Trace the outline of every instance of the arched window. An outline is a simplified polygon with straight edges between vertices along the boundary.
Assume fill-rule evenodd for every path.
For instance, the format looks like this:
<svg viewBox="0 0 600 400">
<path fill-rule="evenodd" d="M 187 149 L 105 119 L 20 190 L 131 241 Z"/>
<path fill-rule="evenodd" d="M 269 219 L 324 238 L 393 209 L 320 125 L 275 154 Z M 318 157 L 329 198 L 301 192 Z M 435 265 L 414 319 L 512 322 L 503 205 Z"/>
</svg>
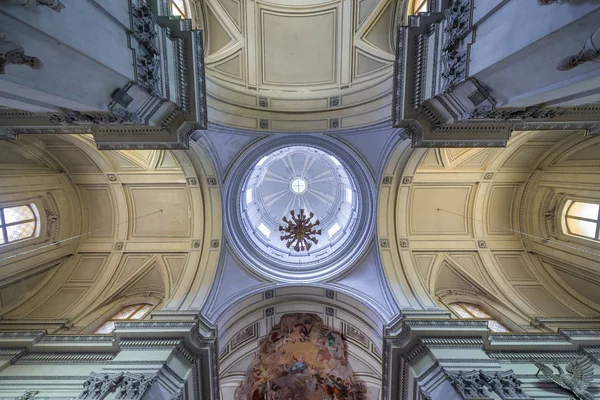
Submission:
<svg viewBox="0 0 600 400">
<path fill-rule="evenodd" d="M 178 16 L 182 18 L 188 18 L 188 11 L 184 0 L 170 0 L 171 6 L 171 14 L 175 16 Z"/>
<path fill-rule="evenodd" d="M 8 244 L 14 242 L 30 238 L 36 235 L 37 221 L 36 213 L 34 210 L 35 206 L 31 204 L 32 205 L 24 205 L 0 208 L 0 227 L 1 231 L 0 238 L 0 245 Z"/>
<path fill-rule="evenodd" d="M 461 319 L 471 319 L 475 318 L 482 319 L 488 319 L 488 326 L 491 331 L 496 333 L 501 332 L 509 332 L 509 330 L 506 326 L 495 320 L 487 313 L 482 310 L 481 308 L 476 305 L 467 303 L 454 303 L 449 305 L 450 309 Z"/>
<path fill-rule="evenodd" d="M 415 15 L 420 12 L 427 12 L 428 10 L 428 0 L 414 0 L 410 3 L 409 8 L 409 15 Z"/>
<path fill-rule="evenodd" d="M 565 221 L 567 232 L 568 234 L 595 240 L 600 240 L 600 206 L 599 204 L 571 201 L 566 204 L 567 210 L 565 214 Z"/>
<path fill-rule="evenodd" d="M 141 303 L 143 304 L 136 304 L 124 307 L 124 308 L 110 319 L 100 326 L 94 333 L 97 334 L 105 334 L 113 332 L 115 328 L 115 322 L 129 321 L 134 320 L 140 320 L 154 307 L 150 304 Z"/>
</svg>

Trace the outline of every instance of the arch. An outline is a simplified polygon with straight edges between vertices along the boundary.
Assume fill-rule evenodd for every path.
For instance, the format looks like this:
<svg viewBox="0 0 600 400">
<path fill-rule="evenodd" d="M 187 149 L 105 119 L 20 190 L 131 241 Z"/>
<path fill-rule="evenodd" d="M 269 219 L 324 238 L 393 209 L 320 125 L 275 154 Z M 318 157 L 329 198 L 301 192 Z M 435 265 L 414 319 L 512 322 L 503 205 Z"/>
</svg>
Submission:
<svg viewBox="0 0 600 400">
<path fill-rule="evenodd" d="M 378 398 L 377 394 L 381 387 L 381 365 L 384 318 L 360 299 L 354 298 L 352 294 L 315 286 L 280 285 L 272 289 L 266 288 L 230 302 L 213 318 L 219 334 L 220 374 L 220 384 L 223 395 L 231 395 L 241 380 L 249 363 L 254 357 L 262 337 L 267 335 L 273 325 L 278 322 L 281 316 L 290 312 L 315 314 L 321 318 L 328 327 L 337 329 L 348 338 L 348 349 L 350 362 L 356 373 L 376 394 L 371 398 Z"/>
<path fill-rule="evenodd" d="M 585 199 L 598 198 L 597 190 L 592 183 L 598 180 L 597 138 L 574 135 L 569 132 L 515 132 L 505 149 L 411 149 L 406 142 L 399 143 L 387 161 L 379 194 L 377 226 L 382 264 L 401 310 L 425 310 L 438 308 L 440 293 L 435 281 L 440 270 L 454 271 L 464 282 L 464 288 L 445 288 L 442 294 L 461 289 L 466 302 L 470 297 L 494 302 L 492 309 L 500 311 L 507 321 L 514 321 L 511 330 L 536 330 L 531 325 L 536 318 L 572 318 L 596 315 L 598 300 L 592 291 L 599 282 L 595 274 L 586 277 L 583 271 L 596 271 L 598 263 L 593 246 L 580 243 L 588 253 L 571 251 L 570 260 L 584 267 L 575 278 L 551 255 L 549 247 L 560 248 L 559 244 L 552 244 L 553 236 L 574 243 L 578 240 L 591 242 L 582 238 L 565 238 L 560 232 L 560 209 L 564 203 L 564 191 Z M 563 196 L 556 190 L 550 190 L 550 176 L 562 186 Z M 566 287 L 580 287 L 572 295 Z M 570 173 L 572 184 L 563 181 Z"/>
<path fill-rule="evenodd" d="M 56 175 L 56 182 L 63 182 L 64 188 L 47 179 L 59 191 L 54 200 L 32 200 L 40 214 L 40 238 L 31 240 L 40 250 L 26 263 L 32 277 L 28 301 L 1 305 L 0 312 L 7 319 L 29 321 L 29 327 L 48 320 L 65 321 L 52 328 L 64 333 L 84 331 L 90 325 L 89 311 L 124 296 L 140 296 L 153 291 L 159 303 L 167 309 L 200 309 L 209 291 L 217 266 L 221 240 L 220 195 L 211 161 L 197 144 L 191 143 L 191 150 L 135 150 L 102 152 L 97 150 L 92 138 L 86 135 L 28 135 L 15 146 L 26 154 L 36 155 L 26 160 L 16 160 L 24 174 L 40 172 L 39 163 Z M 58 263 L 49 263 L 60 248 L 65 253 Z M 157 241 L 167 244 L 162 253 L 154 255 Z M 60 240 L 61 247 L 52 246 L 50 241 Z M 46 271 L 50 274 L 35 278 L 40 271 Z M 17 273 L 19 262 L 13 262 L 14 268 Z"/>
</svg>

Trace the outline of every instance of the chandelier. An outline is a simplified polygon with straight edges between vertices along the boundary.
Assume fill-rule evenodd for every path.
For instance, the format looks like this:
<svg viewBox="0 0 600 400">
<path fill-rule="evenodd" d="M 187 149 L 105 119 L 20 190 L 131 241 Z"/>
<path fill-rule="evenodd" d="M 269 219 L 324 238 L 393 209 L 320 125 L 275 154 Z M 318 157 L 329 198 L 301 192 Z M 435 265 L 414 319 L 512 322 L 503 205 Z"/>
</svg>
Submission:
<svg viewBox="0 0 600 400">
<path fill-rule="evenodd" d="M 305 213 L 304 209 L 300 209 L 300 213 L 296 215 L 294 210 L 290 210 L 291 219 L 287 219 L 284 215 L 281 220 L 288 225 L 284 226 L 279 225 L 279 231 L 283 233 L 280 237 L 281 240 L 286 242 L 286 247 L 289 248 L 293 245 L 294 250 L 298 252 L 311 249 L 313 243 L 318 245 L 318 239 L 314 236 L 321 235 L 322 231 L 314 228 L 320 224 L 320 220 L 317 219 L 314 223 L 310 222 L 314 215 L 313 211 L 309 213 L 308 218 Z"/>
</svg>

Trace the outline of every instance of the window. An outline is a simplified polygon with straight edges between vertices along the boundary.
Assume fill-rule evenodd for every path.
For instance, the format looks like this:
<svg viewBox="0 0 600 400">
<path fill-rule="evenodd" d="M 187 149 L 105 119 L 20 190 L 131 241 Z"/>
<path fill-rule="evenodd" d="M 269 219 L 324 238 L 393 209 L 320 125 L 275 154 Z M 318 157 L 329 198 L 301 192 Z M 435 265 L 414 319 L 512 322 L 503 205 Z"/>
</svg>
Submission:
<svg viewBox="0 0 600 400">
<path fill-rule="evenodd" d="M 35 206 L 31 204 L 11 207 L 0 208 L 0 226 L 1 230 L 0 239 L 0 245 L 6 244 L 30 238 L 36 235 L 37 219 L 35 211 L 34 212 Z"/>
<path fill-rule="evenodd" d="M 501 332 L 509 332 L 509 330 L 506 326 L 495 320 L 487 313 L 485 312 L 479 307 L 477 305 L 465 303 L 454 303 L 449 305 L 449 307 L 459 318 L 464 319 L 471 319 L 475 318 L 484 319 L 488 319 L 488 326 L 491 331 L 496 333 Z"/>
<path fill-rule="evenodd" d="M 97 334 L 105 334 L 113 332 L 115 328 L 115 322 L 137 320 L 141 319 L 150 311 L 153 306 L 150 304 L 136 304 L 125 307 L 118 313 L 99 327 L 94 333 Z"/>
<path fill-rule="evenodd" d="M 187 8 L 185 3 L 184 0 L 170 0 L 171 4 L 171 13 L 173 16 L 177 16 L 183 18 L 187 18 Z"/>
<path fill-rule="evenodd" d="M 600 204 L 577 202 L 570 202 L 566 204 L 567 209 L 565 219 L 566 227 L 569 234 L 595 240 L 600 240 Z"/>
<path fill-rule="evenodd" d="M 413 0 L 409 8 L 409 15 L 415 15 L 420 12 L 427 12 L 428 10 L 428 0 Z"/>
</svg>

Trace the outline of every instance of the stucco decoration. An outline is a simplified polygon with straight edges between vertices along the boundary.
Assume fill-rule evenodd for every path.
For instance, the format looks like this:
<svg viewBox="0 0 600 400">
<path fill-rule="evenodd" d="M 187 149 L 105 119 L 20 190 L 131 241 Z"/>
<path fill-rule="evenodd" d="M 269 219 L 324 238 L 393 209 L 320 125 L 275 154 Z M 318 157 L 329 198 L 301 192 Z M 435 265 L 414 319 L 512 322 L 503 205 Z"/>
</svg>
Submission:
<svg viewBox="0 0 600 400">
<path fill-rule="evenodd" d="M 274 326 L 269 335 L 261 340 L 258 355 L 249 366 L 244 379 L 236 391 L 235 400 L 271 399 L 276 400 L 310 400 L 315 399 L 362 400 L 367 398 L 367 389 L 365 384 L 354 376 L 353 368 L 349 365 L 346 340 L 339 332 L 326 327 L 316 314 L 283 314 L 279 324 Z"/>
<path fill-rule="evenodd" d="M 565 58 L 558 64 L 557 69 L 562 71 L 566 71 L 575 68 L 580 65 L 584 63 L 589 61 L 593 61 L 600 58 L 600 29 L 598 29 L 589 37 L 581 51 L 578 54 L 569 56 Z"/>
<path fill-rule="evenodd" d="M 0 33 L 0 74 L 6 74 L 6 65 L 26 65 L 33 69 L 39 70 L 43 67 L 43 63 L 38 58 L 26 55 L 23 47 L 17 42 L 9 40 L 5 34 Z"/>
<path fill-rule="evenodd" d="M 63 8 L 64 10 L 65 6 L 61 1 L 57 0 L 0 0 L 0 5 L 3 4 L 19 5 L 29 7 L 41 6 L 45 6 L 58 13 L 60 13 Z"/>
<path fill-rule="evenodd" d="M 543 363 L 534 360 L 533 363 L 539 368 L 537 376 L 540 372 L 546 377 L 561 387 L 573 393 L 577 399 L 584 400 L 593 400 L 595 398 L 587 389 L 593 381 L 594 369 L 592 360 L 587 355 L 583 358 L 569 362 L 565 368 L 567 373 L 565 373 L 558 363 L 552 364 L 559 373 L 554 373 L 552 369 Z"/>
</svg>

